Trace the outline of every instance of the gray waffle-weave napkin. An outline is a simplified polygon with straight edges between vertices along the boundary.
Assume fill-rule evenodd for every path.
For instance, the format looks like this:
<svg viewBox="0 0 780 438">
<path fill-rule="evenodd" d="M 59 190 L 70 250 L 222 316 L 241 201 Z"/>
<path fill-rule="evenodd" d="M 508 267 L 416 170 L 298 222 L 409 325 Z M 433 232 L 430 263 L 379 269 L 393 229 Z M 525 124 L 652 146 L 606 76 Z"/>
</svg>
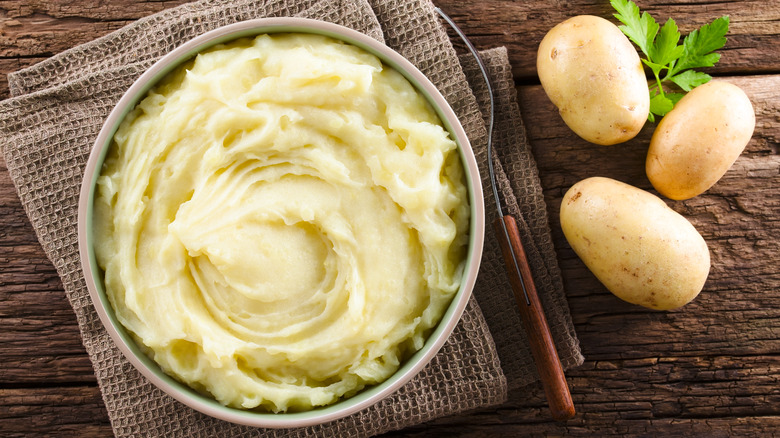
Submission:
<svg viewBox="0 0 780 438">
<path fill-rule="evenodd" d="M 485 121 L 486 91 L 472 59 L 464 57 L 462 65 L 428 0 L 287 0 L 253 1 L 203 0 L 170 9 L 138 21 L 111 34 L 9 76 L 12 98 L 0 103 L 0 144 L 18 194 L 42 245 L 59 274 L 78 321 L 84 344 L 92 362 L 116 436 L 369 436 L 424 422 L 438 417 L 501 403 L 508 390 L 536 381 L 536 372 L 520 323 L 492 229 L 488 228 L 485 251 L 475 293 L 454 333 L 429 366 L 393 396 L 364 411 L 322 426 L 284 430 L 264 430 L 227 423 L 198 413 L 168 397 L 142 377 L 120 353 L 103 328 L 89 298 L 78 257 L 76 225 L 78 197 L 84 166 L 93 142 L 106 116 L 130 84 L 152 63 L 183 42 L 216 27 L 248 19 L 272 16 L 296 16 L 314 18 L 350 27 L 388 44 L 422 70 L 439 88 L 455 110 L 468 133 L 483 173 L 483 182 L 488 189 Z M 535 165 L 526 141 L 505 49 L 483 52 L 496 88 L 497 112 L 495 145 L 500 157 L 496 164 L 502 188 L 518 221 L 535 278 L 563 363 L 567 368 L 583 362 L 567 306 L 551 238 Z M 494 216 L 492 198 L 487 198 L 488 223 Z"/>
</svg>

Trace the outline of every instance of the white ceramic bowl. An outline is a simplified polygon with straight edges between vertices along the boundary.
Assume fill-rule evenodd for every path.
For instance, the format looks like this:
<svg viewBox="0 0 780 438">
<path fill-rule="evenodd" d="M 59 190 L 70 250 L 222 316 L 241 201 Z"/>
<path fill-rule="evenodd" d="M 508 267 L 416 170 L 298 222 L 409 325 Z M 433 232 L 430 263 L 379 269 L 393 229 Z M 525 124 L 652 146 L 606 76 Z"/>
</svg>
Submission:
<svg viewBox="0 0 780 438">
<path fill-rule="evenodd" d="M 482 253 L 484 233 L 484 206 L 479 171 L 468 139 L 454 112 L 432 83 L 406 59 L 388 47 L 365 35 L 350 29 L 326 22 L 297 18 L 268 18 L 241 22 L 214 30 L 188 41 L 159 60 L 130 87 L 107 118 L 96 140 L 85 170 L 80 196 L 78 216 L 79 249 L 83 270 L 90 295 L 100 319 L 113 340 L 129 361 L 150 381 L 171 396 L 194 409 L 216 418 L 240 424 L 270 428 L 301 427 L 329 422 L 366 408 L 388 396 L 407 382 L 427 364 L 440 349 L 458 322 L 470 296 L 474 285 Z M 383 383 L 367 388 L 353 396 L 330 405 L 304 412 L 274 414 L 225 407 L 212 398 L 202 395 L 164 373 L 153 360 L 144 355 L 117 319 L 105 293 L 101 271 L 96 264 L 91 234 L 92 226 L 92 207 L 96 181 L 113 136 L 122 120 L 161 78 L 199 52 L 218 44 L 240 38 L 261 34 L 283 32 L 309 33 L 331 37 L 359 47 L 375 55 L 388 65 L 400 72 L 425 95 L 458 145 L 467 178 L 471 210 L 470 236 L 466 267 L 461 285 L 451 304 L 422 349 L 405 361 L 396 373 Z"/>
</svg>

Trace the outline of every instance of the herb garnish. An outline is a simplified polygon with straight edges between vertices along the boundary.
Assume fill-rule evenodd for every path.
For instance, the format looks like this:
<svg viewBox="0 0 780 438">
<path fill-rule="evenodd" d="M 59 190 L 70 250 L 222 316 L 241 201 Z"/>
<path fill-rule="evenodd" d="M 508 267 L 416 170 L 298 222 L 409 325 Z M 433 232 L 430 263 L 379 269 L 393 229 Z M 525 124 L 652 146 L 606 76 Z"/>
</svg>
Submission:
<svg viewBox="0 0 780 438">
<path fill-rule="evenodd" d="M 662 85 L 666 81 L 674 83 L 686 92 L 709 81 L 712 76 L 691 69 L 712 66 L 720 60 L 720 54 L 713 52 L 725 46 L 729 23 L 729 16 L 723 16 L 693 31 L 683 39 L 682 45 L 678 45 L 681 36 L 675 21 L 669 18 L 661 28 L 653 17 L 645 11 L 640 15 L 639 7 L 631 0 L 611 0 L 611 4 L 618 13 L 613 15 L 625 25 L 618 26 L 624 34 L 639 47 L 646 57 L 641 61 L 652 70 L 656 82 L 649 87 L 650 99 L 650 111 L 648 118 L 651 122 L 655 122 L 655 116 L 663 116 L 673 109 L 674 105 L 683 97 L 685 93 L 665 92 Z"/>
</svg>

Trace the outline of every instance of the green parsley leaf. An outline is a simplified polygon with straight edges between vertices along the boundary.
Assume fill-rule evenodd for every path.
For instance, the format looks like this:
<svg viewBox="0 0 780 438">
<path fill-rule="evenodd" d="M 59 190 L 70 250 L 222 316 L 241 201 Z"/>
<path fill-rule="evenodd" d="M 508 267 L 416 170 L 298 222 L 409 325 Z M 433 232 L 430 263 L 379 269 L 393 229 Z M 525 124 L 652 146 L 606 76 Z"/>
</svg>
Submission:
<svg viewBox="0 0 780 438">
<path fill-rule="evenodd" d="M 717 63 L 720 58 L 720 53 L 711 53 L 725 46 L 726 40 L 725 36 L 728 30 L 730 20 L 728 16 L 723 16 L 713 21 L 712 23 L 703 25 L 700 29 L 695 30 L 685 37 L 683 43 L 684 51 L 672 74 L 687 69 L 703 67 L 710 67 Z"/>
<path fill-rule="evenodd" d="M 711 76 L 705 73 L 699 72 L 692 70 L 687 70 L 677 75 L 669 78 L 668 79 L 677 85 L 683 90 L 687 92 L 700 85 L 703 85 L 711 80 Z"/>
<path fill-rule="evenodd" d="M 729 23 L 729 16 L 723 16 L 693 31 L 679 44 L 681 36 L 676 22 L 670 17 L 661 28 L 653 17 L 646 12 L 642 13 L 637 5 L 632 0 L 610 0 L 611 5 L 618 12 L 613 16 L 624 24 L 618 27 L 647 56 L 641 60 L 652 72 L 656 82 L 648 87 L 651 99 L 648 120 L 654 122 L 657 116 L 665 116 L 685 94 L 665 91 L 663 85 L 667 82 L 673 83 L 686 92 L 709 81 L 711 76 L 690 69 L 712 66 L 720 60 L 720 54 L 713 52 L 725 46 Z"/>
<path fill-rule="evenodd" d="M 655 76 L 658 76 L 662 70 L 667 67 L 665 65 L 652 62 L 649 61 L 645 59 L 641 59 L 642 62 L 650 68 L 653 72 Z"/>
<path fill-rule="evenodd" d="M 637 5 L 631 1 L 627 0 L 611 0 L 612 7 L 619 12 L 613 15 L 625 25 L 619 27 L 627 37 L 628 36 L 649 58 L 652 48 L 653 41 L 658 31 L 659 26 L 653 17 L 645 12 L 640 17 L 640 11 Z"/>
<path fill-rule="evenodd" d="M 685 95 L 685 93 L 680 93 L 668 92 L 664 95 L 668 98 L 676 105 Z"/>
<path fill-rule="evenodd" d="M 650 112 L 659 116 L 663 116 L 673 109 L 674 103 L 667 95 L 661 94 L 657 94 L 651 97 L 650 104 Z"/>
<path fill-rule="evenodd" d="M 675 21 L 670 18 L 665 23 L 658 34 L 655 41 L 651 52 L 650 57 L 656 63 L 662 65 L 666 65 L 678 59 L 683 54 L 684 46 L 677 45 L 681 36 Z"/>
</svg>

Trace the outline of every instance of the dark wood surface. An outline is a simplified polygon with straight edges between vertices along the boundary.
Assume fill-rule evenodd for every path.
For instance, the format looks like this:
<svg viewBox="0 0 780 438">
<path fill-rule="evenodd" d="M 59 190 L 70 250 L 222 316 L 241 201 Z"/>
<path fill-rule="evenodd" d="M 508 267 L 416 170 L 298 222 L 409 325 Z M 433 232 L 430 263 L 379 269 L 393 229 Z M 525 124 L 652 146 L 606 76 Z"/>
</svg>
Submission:
<svg viewBox="0 0 780 438">
<path fill-rule="evenodd" d="M 638 4 L 661 21 L 673 16 L 684 33 L 718 16 L 728 14 L 733 22 L 720 64 L 707 72 L 740 85 L 753 100 L 757 116 L 756 132 L 747 149 L 720 182 L 702 196 L 669 205 L 690 219 L 707 241 L 712 255 L 712 270 L 703 292 L 694 302 L 677 311 L 656 312 L 622 302 L 605 290 L 570 249 L 560 230 L 557 212 L 564 191 L 578 180 L 595 175 L 612 177 L 645 189 L 651 188 L 644 173 L 644 157 L 653 126 L 646 126 L 635 140 L 607 148 L 584 143 L 565 127 L 539 85 L 534 69 L 536 47 L 547 30 L 571 15 L 592 14 L 610 18 L 609 1 L 512 1 L 437 0 L 481 49 L 504 44 L 509 50 L 529 137 L 538 164 L 572 316 L 586 362 L 567 374 L 578 415 L 565 422 L 551 422 L 540 385 L 510 395 L 510 401 L 499 408 L 437 421 L 395 433 L 390 436 L 498 436 L 553 435 L 592 436 L 629 435 L 660 436 L 780 436 L 780 153 L 780 1 L 638 0 Z M 75 319 L 54 269 L 42 251 L 15 192 L 4 163 L 0 159 L 0 436 L 110 436 L 111 429 L 88 357 L 82 347 Z M 183 1 L 81 0 L 59 2 L 0 0 L 0 99 L 9 97 L 5 74 L 105 34 L 135 20 Z"/>
</svg>

